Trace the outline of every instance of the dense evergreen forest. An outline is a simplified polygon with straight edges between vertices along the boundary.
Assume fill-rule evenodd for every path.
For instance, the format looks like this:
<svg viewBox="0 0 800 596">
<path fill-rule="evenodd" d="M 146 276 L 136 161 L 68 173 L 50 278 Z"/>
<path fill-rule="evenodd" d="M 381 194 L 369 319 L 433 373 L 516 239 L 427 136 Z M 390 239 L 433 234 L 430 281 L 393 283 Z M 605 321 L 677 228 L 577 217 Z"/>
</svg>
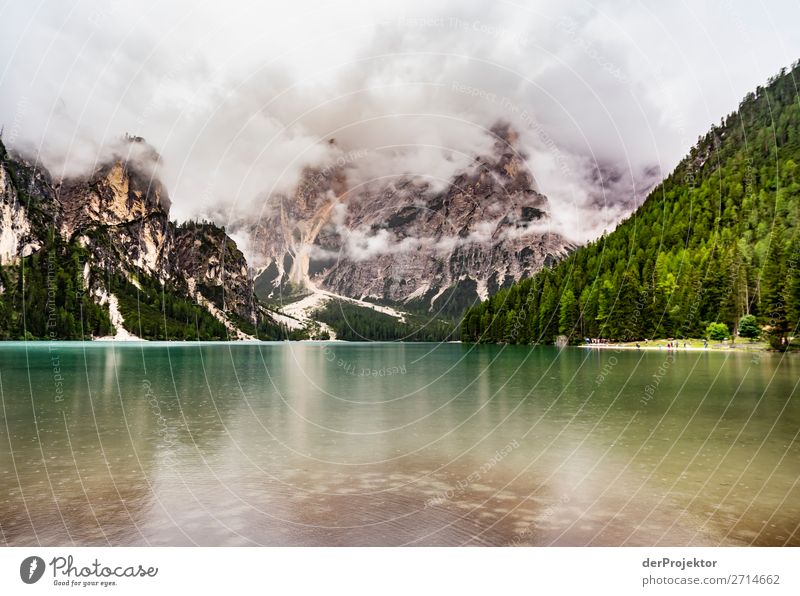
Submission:
<svg viewBox="0 0 800 596">
<path fill-rule="evenodd" d="M 17 264 L 0 267 L 0 340 L 43 339 L 78 340 L 113 335 L 115 331 L 109 317 L 107 307 L 99 305 L 87 289 L 84 278 L 84 269 L 90 258 L 85 249 L 75 242 L 65 242 L 55 230 L 50 229 L 45 246 L 32 255 L 22 258 Z M 184 298 L 157 280 L 144 276 L 137 277 L 137 287 L 120 275 L 108 275 L 98 270 L 91 270 L 91 276 L 103 278 L 105 286 L 117 296 L 119 310 L 125 320 L 126 328 L 140 337 L 151 340 L 217 340 L 230 338 L 228 330 L 204 308 Z M 242 320 L 235 321 L 242 330 L 261 339 L 287 339 L 291 334 L 263 316 L 258 325 Z"/>
<path fill-rule="evenodd" d="M 125 321 L 125 328 L 142 338 L 157 340 L 220 340 L 235 339 L 222 322 L 217 319 L 203 307 L 194 302 L 182 297 L 182 293 L 172 291 L 158 280 L 142 276 L 137 277 L 138 288 L 122 276 L 116 275 L 106 278 L 106 284 L 118 299 L 118 307 Z M 232 313 L 227 315 L 239 329 L 248 334 L 263 340 L 281 340 L 290 338 L 289 332 L 264 317 L 260 317 L 258 326 Z"/>
<path fill-rule="evenodd" d="M 405 322 L 400 322 L 395 318 L 368 308 L 355 305 L 349 302 L 332 299 L 314 313 L 315 320 L 323 322 L 330 326 L 336 334 L 337 339 L 349 341 L 392 341 L 396 340 L 411 341 L 446 341 L 458 338 L 455 324 L 445 320 L 435 319 L 423 315 L 407 314 Z"/>
<path fill-rule="evenodd" d="M 462 340 L 471 342 L 552 343 L 560 334 L 577 343 L 587 337 L 626 340 L 712 336 L 751 337 L 763 334 L 774 349 L 786 349 L 800 321 L 800 141 L 800 66 L 796 63 L 744 98 L 738 110 L 710 129 L 667 178 L 651 192 L 642 206 L 613 232 L 578 250 L 555 266 L 499 292 L 466 312 L 461 325 Z"/>
<path fill-rule="evenodd" d="M 113 275 L 106 279 L 109 290 L 118 298 L 118 308 L 124 319 L 126 329 L 140 337 L 155 340 L 213 340 L 228 339 L 228 332 L 225 326 L 202 307 L 171 292 L 158 281 L 142 276 L 137 279 L 137 287 L 120 275 Z"/>
<path fill-rule="evenodd" d="M 44 247 L 32 255 L 22 258 L 16 265 L 0 267 L 0 339 L 6 340 L 27 339 L 89 339 L 93 336 L 112 335 L 113 329 L 106 309 L 96 304 L 84 289 L 83 270 L 88 255 L 78 244 L 64 242 L 58 233 L 51 229 Z"/>
</svg>

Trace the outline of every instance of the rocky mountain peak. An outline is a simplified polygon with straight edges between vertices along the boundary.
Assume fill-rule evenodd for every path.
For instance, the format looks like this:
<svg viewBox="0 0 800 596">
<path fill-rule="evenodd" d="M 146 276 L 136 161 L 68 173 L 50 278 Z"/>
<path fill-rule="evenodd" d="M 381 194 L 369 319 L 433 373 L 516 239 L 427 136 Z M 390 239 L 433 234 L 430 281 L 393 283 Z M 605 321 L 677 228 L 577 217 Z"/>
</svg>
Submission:
<svg viewBox="0 0 800 596">
<path fill-rule="evenodd" d="M 417 302 L 429 309 L 449 291 L 459 293 L 459 300 L 475 299 L 534 272 L 549 261 L 565 254 L 571 245 L 549 230 L 548 199 L 538 192 L 524 154 L 518 147 L 519 136 L 509 124 L 499 123 L 488 132 L 494 137 L 493 150 L 487 155 L 477 155 L 470 166 L 454 175 L 445 189 L 433 189 L 423 181 L 405 177 L 349 188 L 345 169 L 309 170 L 293 195 L 271 197 L 271 208 L 263 219 L 243 224 L 252 237 L 258 258 L 266 263 L 256 283 L 262 297 L 274 299 L 319 289 L 354 298 L 370 298 L 400 303 Z"/>
<path fill-rule="evenodd" d="M 140 137 L 127 136 L 124 141 L 111 149 L 110 155 L 101 162 L 89 176 L 63 179 L 57 189 L 58 199 L 62 206 L 61 228 L 64 235 L 69 237 L 77 230 L 93 223 L 105 225 L 119 225 L 143 220 L 156 215 L 168 219 L 170 204 L 168 194 L 158 177 L 157 170 L 160 158 L 157 152 Z"/>
</svg>

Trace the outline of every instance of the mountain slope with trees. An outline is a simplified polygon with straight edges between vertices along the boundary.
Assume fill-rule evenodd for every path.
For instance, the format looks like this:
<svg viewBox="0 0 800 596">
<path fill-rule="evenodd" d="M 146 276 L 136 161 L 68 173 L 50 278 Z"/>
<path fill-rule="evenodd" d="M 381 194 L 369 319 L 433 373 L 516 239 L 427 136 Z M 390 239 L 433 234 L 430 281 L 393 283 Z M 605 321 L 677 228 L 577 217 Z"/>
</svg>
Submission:
<svg viewBox="0 0 800 596">
<path fill-rule="evenodd" d="M 141 338 L 178 340 L 243 338 L 280 339 L 291 337 L 290 331 L 274 321 L 255 298 L 245 259 L 224 229 L 209 223 L 188 222 L 178 225 L 169 219 L 169 198 L 154 172 L 160 158 L 141 138 L 127 136 L 115 153 L 88 176 L 55 181 L 43 166 L 7 151 L 0 138 L 0 340 L 31 339 L 85 339 L 133 335 Z"/>
<path fill-rule="evenodd" d="M 746 316 L 743 337 L 754 335 L 753 316 L 775 349 L 785 349 L 800 320 L 800 166 L 800 99 L 798 92 L 800 65 L 796 63 L 744 98 L 738 109 L 709 130 L 664 181 L 653 190 L 639 209 L 609 234 L 577 250 L 551 268 L 499 292 L 466 312 L 460 328 L 464 342 L 552 343 L 560 334 L 575 342 L 587 337 L 629 341 L 647 338 L 701 337 L 712 323 L 722 324 L 734 335 Z"/>
</svg>

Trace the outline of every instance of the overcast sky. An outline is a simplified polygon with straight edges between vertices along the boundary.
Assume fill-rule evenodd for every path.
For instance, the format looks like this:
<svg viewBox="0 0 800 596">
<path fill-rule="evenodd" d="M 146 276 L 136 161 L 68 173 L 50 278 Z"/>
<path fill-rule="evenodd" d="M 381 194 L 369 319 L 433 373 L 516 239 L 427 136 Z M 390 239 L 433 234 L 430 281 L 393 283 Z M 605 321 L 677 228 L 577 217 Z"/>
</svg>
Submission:
<svg viewBox="0 0 800 596">
<path fill-rule="evenodd" d="M 85 172 L 125 131 L 143 136 L 163 155 L 161 176 L 170 190 L 175 218 L 214 214 L 218 220 L 257 209 L 271 193 L 291 188 L 304 165 L 346 160 L 354 182 L 404 174 L 419 175 L 441 183 L 488 146 L 486 130 L 499 120 L 510 121 L 520 131 L 522 144 L 541 191 L 549 196 L 558 228 L 580 242 L 597 235 L 629 210 L 632 201 L 657 178 L 666 175 L 707 127 L 735 108 L 745 94 L 800 57 L 800 9 L 797 2 L 684 2 L 444 1 L 364 2 L 160 1 L 36 2 L 6 2 L 0 11 L 0 115 L 6 144 L 41 158 L 57 176 Z"/>
</svg>

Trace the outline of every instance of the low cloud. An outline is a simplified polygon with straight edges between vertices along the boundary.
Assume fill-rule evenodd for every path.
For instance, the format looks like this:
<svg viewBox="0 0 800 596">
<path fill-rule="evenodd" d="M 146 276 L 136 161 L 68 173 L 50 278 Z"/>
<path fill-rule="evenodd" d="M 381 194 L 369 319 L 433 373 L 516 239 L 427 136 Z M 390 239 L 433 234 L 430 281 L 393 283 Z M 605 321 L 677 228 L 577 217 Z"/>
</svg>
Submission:
<svg viewBox="0 0 800 596">
<path fill-rule="evenodd" d="M 40 12 L 35 5 L 17 2 L 5 7 L 0 25 L 0 51 L 5 58 L 0 80 L 0 113 L 6 126 L 5 142 L 46 162 L 56 177 L 87 172 L 127 133 L 144 136 L 162 155 L 158 170 L 173 199 L 173 215 L 179 219 L 212 215 L 222 225 L 247 215 L 258 218 L 270 196 L 291 191 L 306 166 L 330 164 L 349 154 L 348 177 L 354 186 L 416 175 L 437 189 L 492 145 L 487 130 L 501 119 L 514 125 L 539 190 L 549 198 L 553 229 L 580 243 L 609 229 L 643 199 L 648 189 L 671 169 L 710 124 L 734 109 L 742 96 L 798 56 L 797 5 L 758 7 L 731 1 L 724 8 L 611 2 L 569 8 L 554 0 L 525 5 L 452 1 L 443 4 L 418 1 L 344 5 L 302 0 L 278 7 L 244 0 L 228 4 L 140 1 L 57 3 Z M 394 248 L 390 237 L 354 237 L 352 252 L 367 255 Z"/>
</svg>

